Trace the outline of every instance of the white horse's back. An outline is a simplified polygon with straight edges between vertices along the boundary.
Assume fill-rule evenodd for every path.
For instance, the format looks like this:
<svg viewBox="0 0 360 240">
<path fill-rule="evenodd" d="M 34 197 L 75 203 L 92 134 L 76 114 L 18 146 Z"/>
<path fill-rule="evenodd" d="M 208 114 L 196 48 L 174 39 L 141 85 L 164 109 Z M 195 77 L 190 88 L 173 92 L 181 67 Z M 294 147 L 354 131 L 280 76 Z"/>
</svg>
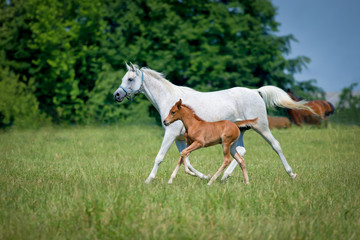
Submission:
<svg viewBox="0 0 360 240">
<path fill-rule="evenodd" d="M 183 99 L 184 104 L 191 106 L 200 117 L 207 121 L 215 121 L 224 120 L 237 121 L 256 118 L 257 117 L 267 117 L 262 113 L 266 112 L 266 107 L 264 102 L 258 92 L 247 88 L 239 87 L 219 91 L 209 92 L 184 91 L 182 96 L 178 97 Z M 250 105 L 244 104 L 248 102 L 253 104 Z"/>
</svg>

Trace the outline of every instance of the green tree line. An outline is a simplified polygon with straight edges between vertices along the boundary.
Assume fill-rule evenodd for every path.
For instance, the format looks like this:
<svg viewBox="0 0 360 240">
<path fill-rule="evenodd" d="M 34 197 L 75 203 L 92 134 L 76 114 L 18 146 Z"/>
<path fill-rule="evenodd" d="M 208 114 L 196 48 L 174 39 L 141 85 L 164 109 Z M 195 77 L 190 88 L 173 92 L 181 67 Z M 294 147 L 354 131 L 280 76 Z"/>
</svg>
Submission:
<svg viewBox="0 0 360 240">
<path fill-rule="evenodd" d="M 149 120 L 155 111 L 144 97 L 135 98 L 136 104 L 123 103 L 118 105 L 114 103 L 112 94 L 119 85 L 125 72 L 124 62 L 131 62 L 165 73 L 168 80 L 178 85 L 184 85 L 203 91 L 208 91 L 240 86 L 256 88 L 265 85 L 274 85 L 284 88 L 295 88 L 302 92 L 314 94 L 321 92 L 314 80 L 299 83 L 292 76 L 303 69 L 310 60 L 304 56 L 288 59 L 291 41 L 296 41 L 293 35 L 277 36 L 279 23 L 274 20 L 277 12 L 270 0 L 135 0 L 131 1 L 119 0 L 0 0 L 0 128 L 12 125 L 26 126 L 40 124 L 44 121 L 51 121 L 55 123 L 108 123 L 138 119 Z"/>
</svg>

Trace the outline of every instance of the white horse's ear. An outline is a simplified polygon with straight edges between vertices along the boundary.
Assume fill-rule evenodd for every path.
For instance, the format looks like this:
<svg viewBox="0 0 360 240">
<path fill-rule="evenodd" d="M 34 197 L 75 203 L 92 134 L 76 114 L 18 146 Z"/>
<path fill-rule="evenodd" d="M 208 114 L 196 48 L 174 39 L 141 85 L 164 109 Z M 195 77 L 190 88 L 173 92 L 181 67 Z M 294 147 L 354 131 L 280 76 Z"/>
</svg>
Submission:
<svg viewBox="0 0 360 240">
<path fill-rule="evenodd" d="M 126 63 L 125 64 L 128 71 L 131 71 L 131 67 Z"/>
<path fill-rule="evenodd" d="M 135 72 L 136 71 L 136 67 L 130 62 L 130 64 L 133 72 L 134 71 Z"/>
</svg>

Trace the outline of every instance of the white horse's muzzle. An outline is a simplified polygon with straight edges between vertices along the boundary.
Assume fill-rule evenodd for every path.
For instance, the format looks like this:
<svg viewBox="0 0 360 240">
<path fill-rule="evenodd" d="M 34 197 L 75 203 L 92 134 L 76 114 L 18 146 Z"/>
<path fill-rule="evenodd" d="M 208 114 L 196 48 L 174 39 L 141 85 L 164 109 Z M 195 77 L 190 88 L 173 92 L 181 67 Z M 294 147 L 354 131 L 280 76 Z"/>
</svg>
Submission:
<svg viewBox="0 0 360 240">
<path fill-rule="evenodd" d="M 126 95 L 127 95 L 123 89 L 119 88 L 114 92 L 113 97 L 114 95 L 114 100 L 118 102 L 122 102 Z"/>
</svg>

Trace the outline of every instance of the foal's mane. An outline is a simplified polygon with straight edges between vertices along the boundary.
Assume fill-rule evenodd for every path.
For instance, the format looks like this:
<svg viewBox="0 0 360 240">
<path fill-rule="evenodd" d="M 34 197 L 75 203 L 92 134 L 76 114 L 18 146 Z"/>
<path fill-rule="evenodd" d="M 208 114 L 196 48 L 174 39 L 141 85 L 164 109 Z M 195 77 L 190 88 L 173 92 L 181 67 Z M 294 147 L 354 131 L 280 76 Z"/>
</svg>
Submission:
<svg viewBox="0 0 360 240">
<path fill-rule="evenodd" d="M 195 119 L 201 121 L 205 121 L 197 115 L 193 109 L 193 108 L 190 107 L 190 106 L 183 104 L 180 106 L 183 107 L 188 108 L 192 112 Z"/>
</svg>

